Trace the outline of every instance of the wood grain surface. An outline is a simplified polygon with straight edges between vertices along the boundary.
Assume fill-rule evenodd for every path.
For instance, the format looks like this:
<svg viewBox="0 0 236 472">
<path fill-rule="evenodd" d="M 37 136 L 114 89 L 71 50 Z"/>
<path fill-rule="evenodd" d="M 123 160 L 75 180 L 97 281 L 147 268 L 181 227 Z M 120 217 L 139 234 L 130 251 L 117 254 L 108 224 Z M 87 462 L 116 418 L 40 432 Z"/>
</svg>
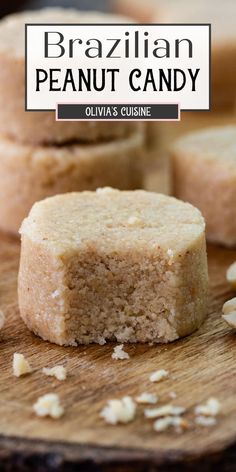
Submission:
<svg viewBox="0 0 236 472">
<path fill-rule="evenodd" d="M 151 347 L 147 345 L 130 345 L 125 348 L 131 356 L 129 361 L 115 361 L 111 359 L 113 345 L 66 348 L 56 346 L 43 341 L 29 332 L 20 319 L 17 306 L 17 273 L 19 253 L 19 242 L 2 234 L 0 241 L 0 308 L 6 315 L 6 324 L 1 334 L 0 354 L 0 470 L 55 470 L 120 470 L 124 471 L 169 470 L 188 470 L 203 470 L 203 463 L 210 469 L 217 464 L 221 464 L 221 470 L 236 470 L 236 404 L 235 400 L 236 386 L 236 337 L 220 317 L 223 302 L 233 295 L 230 291 L 225 280 L 225 273 L 229 264 L 236 260 L 236 252 L 212 246 L 208 248 L 211 289 L 208 318 L 200 330 L 191 336 L 169 345 Z M 211 428 L 193 427 L 183 435 L 172 432 L 157 434 L 152 429 L 152 422 L 144 419 L 142 406 L 138 407 L 138 414 L 134 422 L 124 426 L 107 426 L 99 416 L 99 412 L 108 399 L 121 397 L 128 394 L 134 396 L 145 391 L 157 392 L 161 396 L 160 405 L 169 401 L 168 393 L 174 390 L 178 396 L 174 403 L 188 408 L 187 419 L 193 420 L 193 407 L 211 396 L 217 397 L 222 403 L 222 413 L 216 426 Z M 58 393 L 65 408 L 65 416 L 58 421 L 50 419 L 39 419 L 33 414 L 32 407 L 38 396 L 49 392 Z M 12 357 L 14 352 L 24 353 L 35 370 L 31 375 L 18 379 L 12 376 Z M 69 375 L 65 383 L 44 376 L 41 371 L 44 366 L 53 366 L 58 363 L 66 365 Z M 163 367 L 171 372 L 170 378 L 159 384 L 150 384 L 149 379 L 150 372 Z"/>
</svg>

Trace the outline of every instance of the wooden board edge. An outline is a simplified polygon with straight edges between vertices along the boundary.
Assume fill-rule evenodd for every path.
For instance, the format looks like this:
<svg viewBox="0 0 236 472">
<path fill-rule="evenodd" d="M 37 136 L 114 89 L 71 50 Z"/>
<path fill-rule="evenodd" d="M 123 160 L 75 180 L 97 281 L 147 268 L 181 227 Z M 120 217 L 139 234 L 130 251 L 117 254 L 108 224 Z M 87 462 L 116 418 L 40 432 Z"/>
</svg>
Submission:
<svg viewBox="0 0 236 472">
<path fill-rule="evenodd" d="M 212 472 L 218 470 L 222 472 L 235 472 L 236 468 L 236 440 L 229 446 L 222 450 L 209 452 L 208 455 L 189 454 L 187 455 L 177 451 L 169 451 L 168 454 L 152 450 L 128 449 L 116 447 L 102 447 L 91 444 L 81 444 L 61 442 L 54 442 L 33 439 L 24 439 L 16 437 L 7 437 L 0 434 L 0 468 L 1 472 L 44 472 L 98 472 L 102 471 L 111 472 L 183 472 L 187 471 L 196 472 Z"/>
</svg>

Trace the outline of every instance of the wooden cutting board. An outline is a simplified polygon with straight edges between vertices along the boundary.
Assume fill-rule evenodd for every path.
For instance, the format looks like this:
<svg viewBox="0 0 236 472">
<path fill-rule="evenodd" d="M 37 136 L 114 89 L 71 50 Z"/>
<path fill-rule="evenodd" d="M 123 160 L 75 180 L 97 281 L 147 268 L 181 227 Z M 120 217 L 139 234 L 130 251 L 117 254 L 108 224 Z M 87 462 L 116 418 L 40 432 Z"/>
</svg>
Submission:
<svg viewBox="0 0 236 472">
<path fill-rule="evenodd" d="M 211 290 L 208 318 L 200 330 L 192 336 L 169 345 L 151 347 L 147 345 L 130 345 L 125 348 L 131 356 L 129 361 L 115 361 L 111 359 L 113 345 L 65 348 L 44 342 L 29 332 L 20 319 L 17 306 L 17 274 L 19 255 L 19 242 L 6 236 L 0 235 L 0 309 L 6 314 L 6 324 L 1 334 L 0 351 L 0 470 L 49 471 L 138 471 L 195 470 L 208 471 L 236 471 L 236 337 L 222 320 L 220 315 L 223 302 L 234 295 L 230 291 L 225 280 L 226 269 L 236 258 L 236 251 L 209 246 L 209 261 Z M 99 412 L 108 399 L 119 398 L 125 395 L 135 396 L 145 391 L 157 392 L 160 397 L 160 405 L 170 401 L 168 394 L 174 390 L 178 396 L 174 403 L 188 408 L 187 418 L 193 421 L 193 407 L 214 395 L 222 402 L 222 412 L 215 427 L 207 428 L 194 426 L 182 435 L 170 431 L 159 435 L 152 430 L 152 422 L 143 418 L 143 407 L 139 406 L 136 420 L 125 426 L 107 426 L 99 416 Z M 32 411 L 32 406 L 38 397 L 49 392 L 58 393 L 65 408 L 65 416 L 59 420 L 37 418 Z M 24 353 L 36 371 L 31 375 L 18 379 L 12 376 L 12 357 L 14 352 Z M 65 382 L 59 382 L 42 374 L 42 367 L 62 364 L 67 367 L 69 375 Z M 171 372 L 170 378 L 159 384 L 149 383 L 150 373 L 163 367 Z"/>
</svg>

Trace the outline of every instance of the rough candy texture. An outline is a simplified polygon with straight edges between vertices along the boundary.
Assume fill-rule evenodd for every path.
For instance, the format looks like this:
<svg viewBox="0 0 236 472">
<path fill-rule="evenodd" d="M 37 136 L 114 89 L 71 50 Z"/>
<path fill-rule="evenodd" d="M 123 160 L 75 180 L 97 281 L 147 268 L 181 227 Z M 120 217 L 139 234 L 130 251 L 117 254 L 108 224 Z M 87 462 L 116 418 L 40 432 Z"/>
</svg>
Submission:
<svg viewBox="0 0 236 472">
<path fill-rule="evenodd" d="M 230 247 L 236 245 L 236 135 L 236 126 L 227 126 L 223 127 L 218 127 L 192 133 L 182 138 L 175 143 L 172 152 L 174 194 L 179 198 L 192 204 L 199 208 L 206 220 L 207 237 L 210 242 L 217 243 Z"/>
<path fill-rule="evenodd" d="M 21 228 L 22 244 L 19 278 L 19 304 L 21 316 L 31 331 L 45 339 L 60 345 L 86 344 L 94 342 L 101 344 L 106 340 L 116 340 L 120 342 L 169 342 L 191 333 L 200 326 L 206 315 L 208 280 L 204 221 L 199 211 L 190 205 L 166 196 L 143 191 L 125 192 L 109 189 L 103 189 L 96 192 L 73 193 L 54 197 L 35 204 Z M 135 215 L 142 223 L 132 225 L 127 222 Z"/>
<path fill-rule="evenodd" d="M 6 138 L 0 137 L 0 228 L 7 232 L 18 233 L 20 225 L 35 202 L 49 196 L 73 191 L 94 190 L 99 187 L 109 185 L 123 190 L 129 190 L 142 187 L 142 180 L 141 157 L 143 150 L 145 138 L 142 125 L 137 123 L 128 137 L 105 143 L 85 145 L 79 144 L 58 147 L 54 146 L 33 146 L 20 144 Z"/>
<path fill-rule="evenodd" d="M 74 140 L 88 142 L 123 137 L 129 132 L 130 124 L 126 122 L 110 122 L 108 127 L 107 122 L 95 121 L 66 121 L 56 122 L 55 117 L 55 112 L 25 112 L 25 66 L 24 45 L 25 23 L 123 23 L 131 21 L 115 15 L 108 15 L 95 12 L 83 13 L 77 10 L 57 8 L 50 8 L 37 11 L 29 11 L 8 16 L 0 22 L 0 133 L 23 142 L 35 144 L 49 144 L 69 142 Z"/>
</svg>

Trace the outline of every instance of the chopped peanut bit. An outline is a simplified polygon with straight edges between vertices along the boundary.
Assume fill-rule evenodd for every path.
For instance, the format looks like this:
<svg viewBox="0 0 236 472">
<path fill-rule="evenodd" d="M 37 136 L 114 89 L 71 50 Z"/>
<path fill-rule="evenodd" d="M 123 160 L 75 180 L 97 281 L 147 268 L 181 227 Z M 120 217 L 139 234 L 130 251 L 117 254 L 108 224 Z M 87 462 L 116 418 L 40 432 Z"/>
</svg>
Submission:
<svg viewBox="0 0 236 472">
<path fill-rule="evenodd" d="M 162 418 L 154 422 L 153 429 L 157 432 L 162 432 L 167 430 L 172 424 L 173 418 L 170 416 L 166 416 L 168 417 Z"/>
<path fill-rule="evenodd" d="M 64 413 L 64 408 L 60 405 L 60 401 L 58 395 L 51 393 L 52 394 L 47 394 L 42 396 L 38 398 L 37 402 L 33 405 L 33 408 L 37 416 L 42 417 L 49 416 L 55 419 L 57 419 L 61 417 Z"/>
<path fill-rule="evenodd" d="M 222 315 L 223 318 L 226 322 L 231 328 L 236 329 L 236 311 L 225 315 Z"/>
<path fill-rule="evenodd" d="M 146 418 L 155 418 L 167 416 L 179 416 L 183 414 L 186 410 L 185 408 L 177 406 L 175 406 L 168 404 L 170 405 L 165 405 L 161 407 L 152 409 L 145 409 L 144 414 Z"/>
<path fill-rule="evenodd" d="M 236 311 L 236 296 L 235 298 L 231 299 L 224 304 L 223 307 L 223 314 L 226 315 Z"/>
<path fill-rule="evenodd" d="M 61 365 L 60 365 L 49 368 L 43 368 L 43 373 L 48 376 L 54 376 L 57 380 L 62 381 L 66 379 L 67 375 L 67 373 L 65 367 Z"/>
<path fill-rule="evenodd" d="M 195 417 L 195 422 L 197 425 L 209 427 L 207 426 L 213 426 L 217 424 L 216 418 L 215 417 L 211 417 L 201 416 L 202 415 Z"/>
<path fill-rule="evenodd" d="M 153 382 L 158 382 L 168 377 L 169 376 L 169 372 L 163 369 L 156 371 L 151 374 L 149 378 L 150 381 Z"/>
<path fill-rule="evenodd" d="M 233 288 L 231 289 L 236 289 L 236 262 L 234 262 L 228 269 L 226 275 L 227 280 L 231 286 Z"/>
<path fill-rule="evenodd" d="M 32 369 L 28 361 L 24 356 L 23 354 L 18 353 L 14 353 L 13 358 L 13 372 L 14 376 L 18 377 L 28 374 L 32 372 Z"/>
<path fill-rule="evenodd" d="M 233 298 L 225 303 L 223 306 L 223 314 L 222 316 L 223 318 L 228 324 L 230 326 L 234 329 L 236 329 L 236 298 Z"/>
<path fill-rule="evenodd" d="M 124 344 L 122 344 L 115 347 L 114 346 L 114 351 L 111 357 L 116 360 L 125 360 L 130 358 L 129 354 L 123 350 Z"/>
<path fill-rule="evenodd" d="M 180 417 L 174 417 L 173 419 L 173 423 L 172 423 L 176 430 L 176 432 L 181 433 L 184 431 L 189 429 L 190 428 L 190 424 L 187 420 Z"/>
<path fill-rule="evenodd" d="M 207 400 L 206 404 L 202 405 L 198 405 L 195 409 L 195 415 L 200 416 L 213 417 L 218 415 L 220 411 L 221 407 L 220 403 L 217 399 L 212 397 Z"/>
<path fill-rule="evenodd" d="M 159 399 L 157 395 L 150 393 L 148 393 L 144 392 L 135 399 L 137 403 L 144 404 L 155 404 L 157 403 Z"/>
<path fill-rule="evenodd" d="M 0 331 L 2 329 L 5 323 L 5 318 L 4 314 L 0 309 Z"/>
<path fill-rule="evenodd" d="M 171 427 L 175 427 L 176 432 L 181 433 L 189 428 L 189 422 L 177 416 L 178 417 L 167 416 L 167 417 L 159 419 L 158 420 L 154 422 L 153 429 L 157 432 L 161 432 L 165 431 Z"/>
<path fill-rule="evenodd" d="M 115 425 L 119 423 L 123 423 L 125 424 L 132 421 L 134 419 L 136 411 L 136 405 L 130 396 L 126 396 L 119 400 L 115 399 L 113 400 L 109 400 L 107 406 L 101 411 L 100 415 L 106 422 L 110 424 Z"/>
</svg>

